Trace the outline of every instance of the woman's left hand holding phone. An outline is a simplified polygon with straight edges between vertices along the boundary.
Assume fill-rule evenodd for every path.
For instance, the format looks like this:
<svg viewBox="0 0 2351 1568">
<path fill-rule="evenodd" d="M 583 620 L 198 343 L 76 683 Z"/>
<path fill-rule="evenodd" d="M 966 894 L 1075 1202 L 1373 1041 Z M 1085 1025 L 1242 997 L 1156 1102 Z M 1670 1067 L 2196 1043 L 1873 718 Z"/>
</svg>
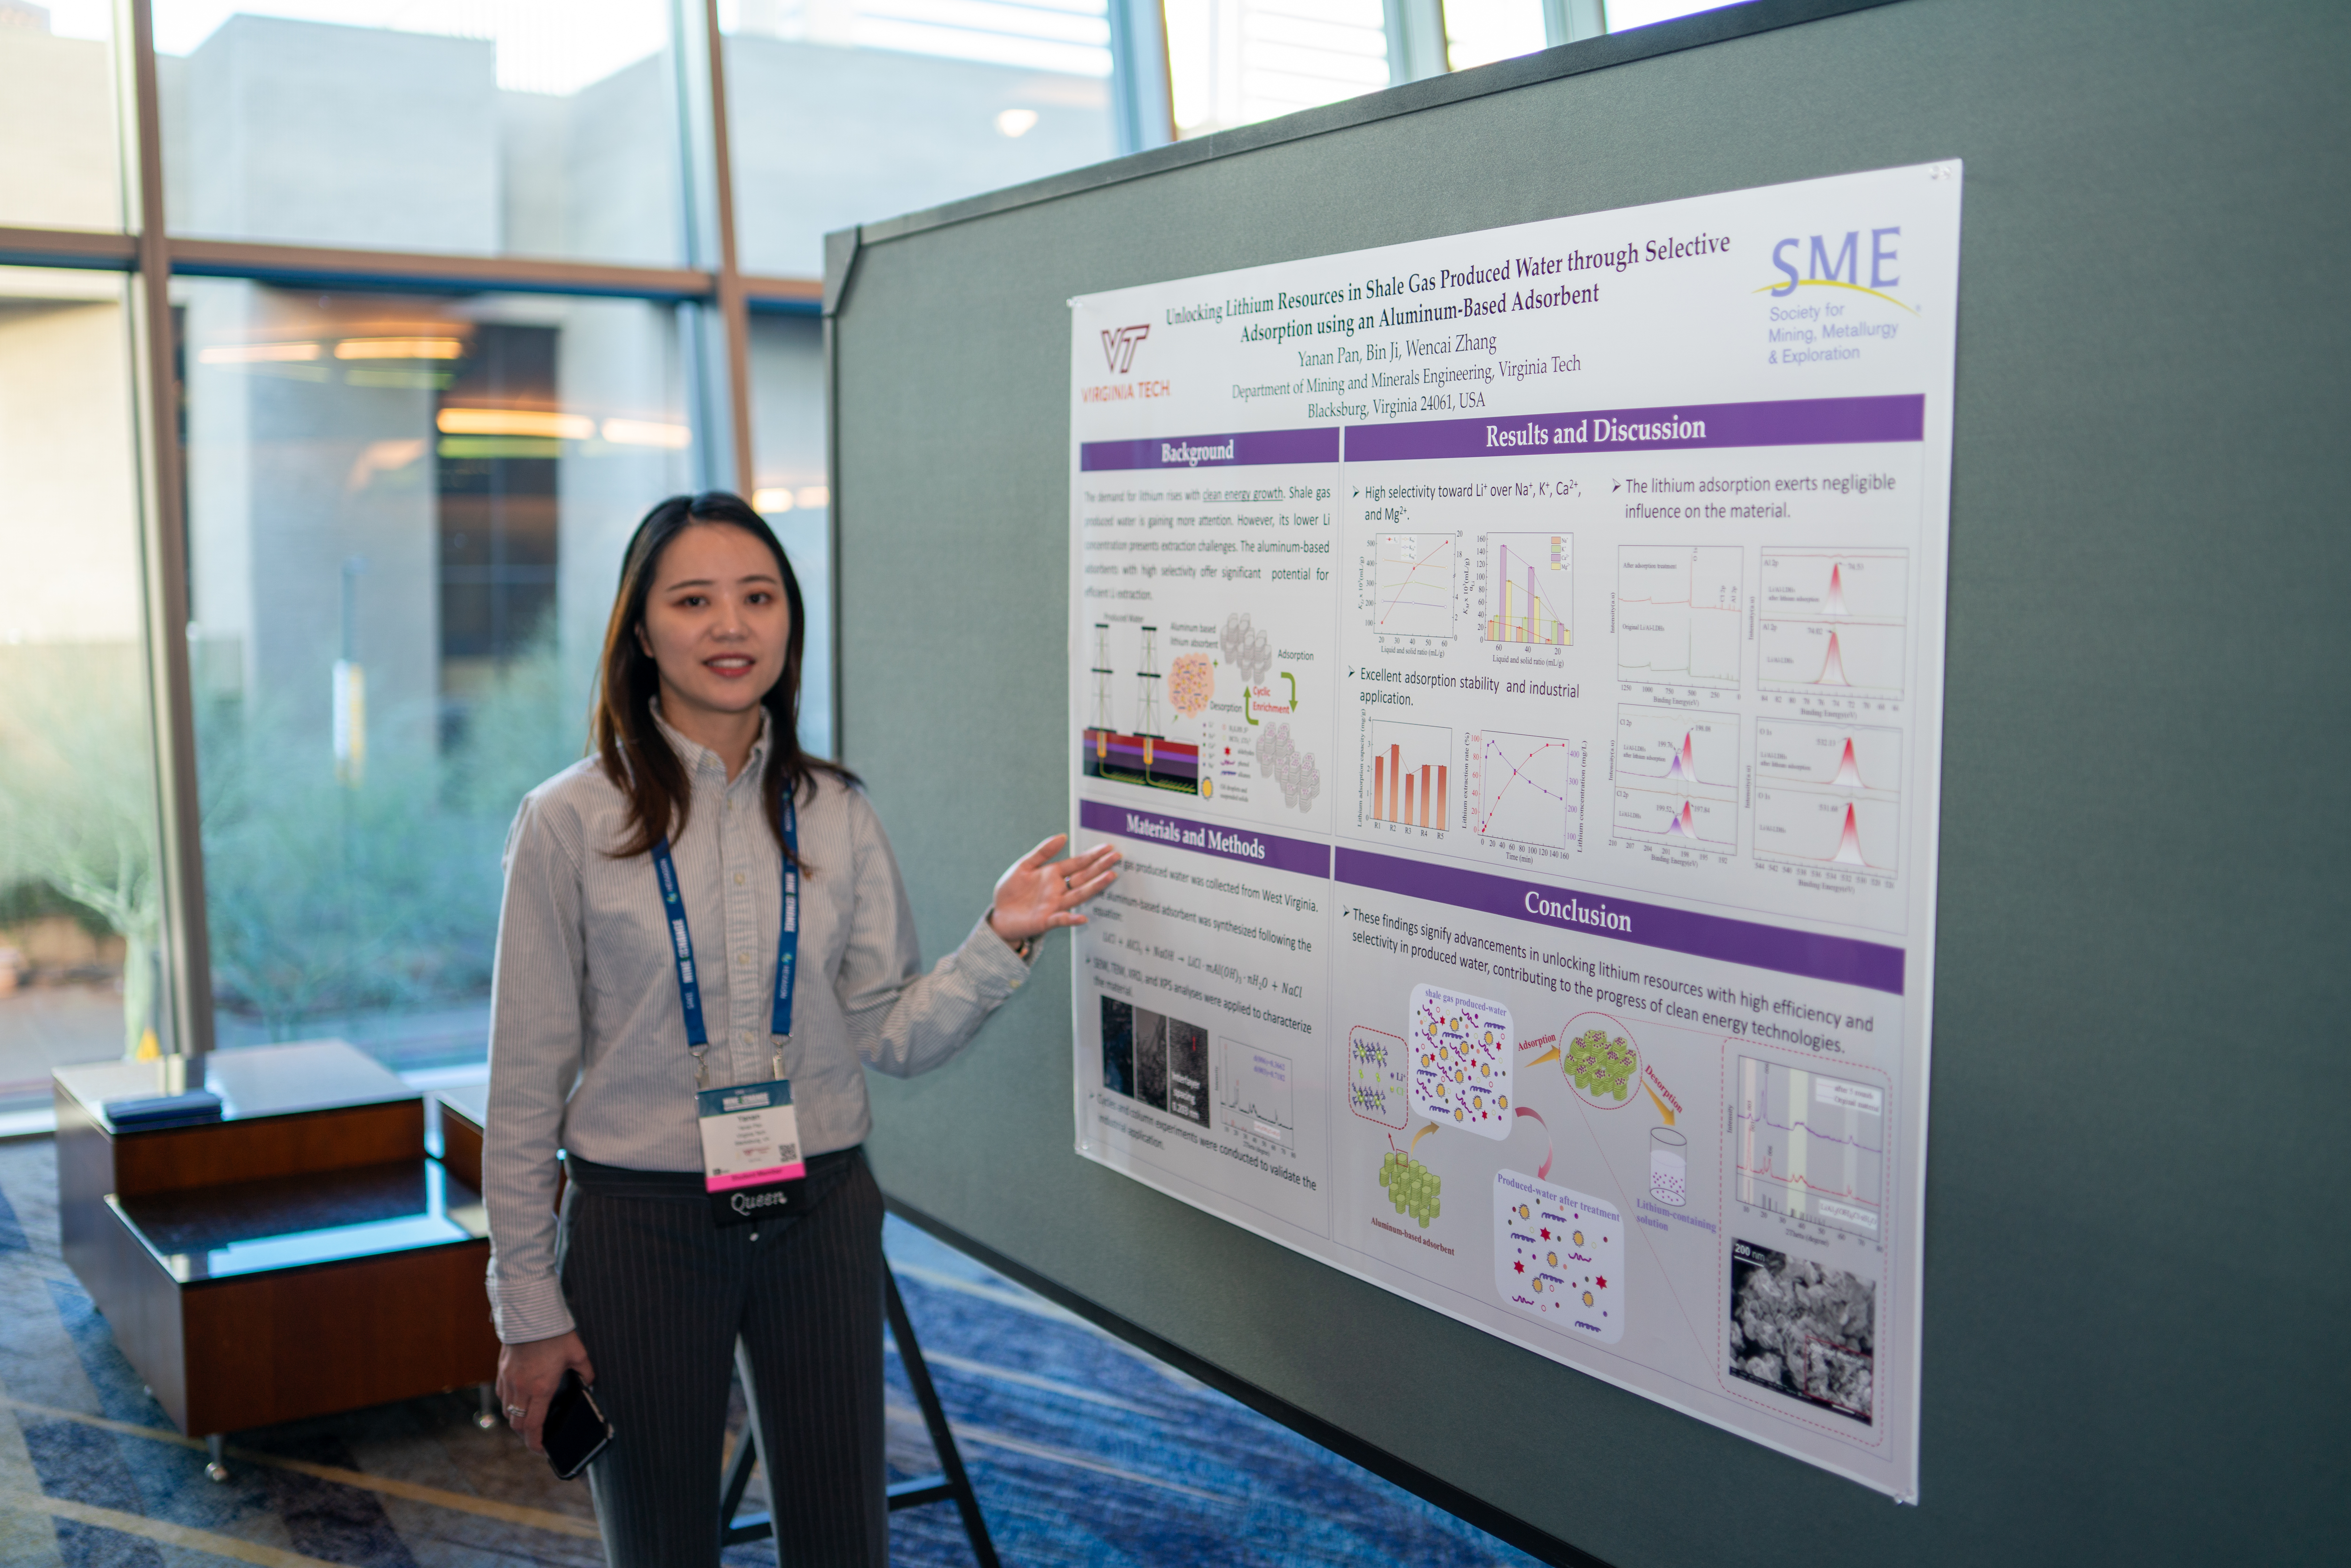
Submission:
<svg viewBox="0 0 2351 1568">
<path fill-rule="evenodd" d="M 520 1435 L 532 1453 L 544 1454 L 541 1434 L 549 1406 L 567 1370 L 577 1370 L 583 1384 L 593 1385 L 595 1373 L 580 1335 L 576 1331 L 549 1339 L 501 1346 L 496 1388 L 508 1425 Z"/>
</svg>

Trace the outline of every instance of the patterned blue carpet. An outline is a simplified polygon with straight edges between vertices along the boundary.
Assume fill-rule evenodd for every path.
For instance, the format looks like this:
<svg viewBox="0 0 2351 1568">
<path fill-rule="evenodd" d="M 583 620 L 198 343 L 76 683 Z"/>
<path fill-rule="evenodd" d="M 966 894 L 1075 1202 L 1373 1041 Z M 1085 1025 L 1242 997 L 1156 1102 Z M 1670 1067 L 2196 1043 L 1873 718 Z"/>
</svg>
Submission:
<svg viewBox="0 0 2351 1568">
<path fill-rule="evenodd" d="M 0 1144 L 0 1563 L 123 1568 L 239 1562 L 280 1568 L 322 1563 L 425 1568 L 601 1563 L 585 1484 L 559 1482 L 504 1431 L 475 1428 L 472 1398 L 447 1395 L 235 1436 L 227 1485 L 205 1479 L 202 1447 L 172 1430 L 57 1254 L 53 1148 L 46 1138 Z M 1018 1564 L 1518 1564 L 1534 1561 L 1118 1342 L 895 1219 L 885 1242 L 1003 1561 Z M 961 1565 L 972 1561 L 955 1509 L 942 1504 L 893 1517 L 893 1563 Z M 913 1476 L 936 1469 L 914 1399 L 893 1354 L 889 1407 L 893 1470 Z M 728 1564 L 773 1563 L 765 1543 L 730 1548 Z"/>
</svg>

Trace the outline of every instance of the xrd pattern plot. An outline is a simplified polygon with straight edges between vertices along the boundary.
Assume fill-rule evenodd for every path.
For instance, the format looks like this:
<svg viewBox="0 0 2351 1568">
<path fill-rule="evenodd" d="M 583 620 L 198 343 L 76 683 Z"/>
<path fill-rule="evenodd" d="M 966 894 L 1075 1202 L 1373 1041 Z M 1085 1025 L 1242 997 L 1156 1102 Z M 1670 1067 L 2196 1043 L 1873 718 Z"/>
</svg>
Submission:
<svg viewBox="0 0 2351 1568">
<path fill-rule="evenodd" d="M 1288 1057 L 1254 1048 L 1227 1037 L 1220 1082 L 1224 1123 L 1235 1131 L 1294 1153 L 1295 1117 L 1290 1061 Z"/>
<path fill-rule="evenodd" d="M 1362 768 L 1365 792 L 1361 820 L 1442 831 L 1448 827 L 1451 803 L 1450 754 L 1453 733 L 1450 728 L 1390 720 L 1374 720 L 1368 725 L 1367 754 Z"/>
<path fill-rule="evenodd" d="M 1373 612 L 1374 629 L 1380 635 L 1444 639 L 1453 636 L 1455 603 L 1453 579 L 1458 562 L 1456 536 L 1447 534 L 1385 533 L 1377 536 Z"/>
<path fill-rule="evenodd" d="M 1480 635 L 1488 643 L 1565 647 L 1573 642 L 1573 536 L 1564 534 L 1503 533 L 1485 536 L 1481 545 L 1486 608 Z"/>
<path fill-rule="evenodd" d="M 1901 736 L 1892 728 L 1761 719 L 1756 731 L 1755 853 L 1761 858 L 1891 874 L 1897 869 Z"/>
<path fill-rule="evenodd" d="M 1797 1069 L 1757 1058 L 1738 1059 L 1734 1137 L 1735 1196 L 1741 1205 L 1823 1227 L 1865 1241 L 1881 1239 L 1883 1207 L 1884 1091 L 1871 1084 Z"/>
<path fill-rule="evenodd" d="M 1613 833 L 1625 841 L 1649 841 L 1719 852 L 1737 847 L 1740 758 L 1739 720 L 1735 715 L 1684 711 L 1627 705 L 1618 707 L 1614 758 Z"/>
<path fill-rule="evenodd" d="M 1625 546 L 1618 546 L 1617 580 L 1618 674 L 1620 680 L 1738 688 L 1740 674 L 1742 549 L 1739 547 Z"/>
<path fill-rule="evenodd" d="M 1495 731 L 1471 732 L 1466 746 L 1469 825 L 1483 837 L 1563 849 L 1580 844 L 1581 754 L 1575 744 L 1563 738 Z"/>
<path fill-rule="evenodd" d="M 1765 689 L 1884 698 L 1904 694 L 1907 592 L 1907 552 L 1771 550 L 1762 557 L 1758 628 L 1759 679 Z"/>
</svg>

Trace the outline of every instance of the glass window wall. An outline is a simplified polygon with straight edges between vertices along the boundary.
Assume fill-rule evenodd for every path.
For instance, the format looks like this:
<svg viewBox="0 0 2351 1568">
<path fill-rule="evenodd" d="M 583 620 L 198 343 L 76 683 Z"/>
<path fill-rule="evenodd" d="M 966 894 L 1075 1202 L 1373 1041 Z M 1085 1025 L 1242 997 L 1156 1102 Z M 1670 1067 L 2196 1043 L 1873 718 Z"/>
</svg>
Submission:
<svg viewBox="0 0 2351 1568">
<path fill-rule="evenodd" d="M 1722 8 L 1734 4 L 1743 4 L 1746 0 L 1605 0 L 1606 26 L 1609 32 L 1618 32 L 1670 20 L 1708 10 Z"/>
<path fill-rule="evenodd" d="M 123 181 L 111 47 L 111 0 L 0 0 L 0 225 L 119 230 L 124 225 Z"/>
<path fill-rule="evenodd" d="M 582 755 L 592 676 L 626 538 L 653 502 L 693 486 L 676 307 L 495 293 L 453 298 L 295 291 L 240 281 L 176 283 L 184 382 L 191 590 L 189 626 L 217 1044 L 340 1036 L 403 1071 L 482 1057 L 502 841 L 522 794 Z"/>
<path fill-rule="evenodd" d="M 1443 6 L 1448 69 L 1458 70 L 1539 51 L 1548 47 L 1543 0 L 1445 0 Z"/>
<path fill-rule="evenodd" d="M 1381 0 L 1165 0 L 1174 119 L 1179 136 L 1193 137 L 1343 99 L 1390 85 L 1385 15 Z"/>
<path fill-rule="evenodd" d="M 739 259 L 746 272 L 790 277 L 821 277 L 824 233 L 931 206 L 1108 159 L 1115 152 L 1110 102 L 1109 26 L 1104 0 L 738 0 L 722 6 Z"/>
<path fill-rule="evenodd" d="M 661 0 L 505 0 L 492 7 L 444 0 L 154 0 L 169 222 L 175 234 L 220 239 L 670 266 L 683 261 L 678 120 L 667 7 Z"/>
<path fill-rule="evenodd" d="M 125 279 L 117 275 L 0 267 L 0 1116 L 48 1105 L 50 1067 L 157 1051 L 160 919 L 156 802 L 144 653 L 138 486 Z"/>
<path fill-rule="evenodd" d="M 421 292 L 401 295 L 181 276 L 167 292 L 179 414 L 144 440 L 178 440 L 185 463 L 186 603 L 192 709 L 163 727 L 195 750 L 217 1044 L 340 1034 L 406 1071 L 480 1061 L 501 841 L 520 794 L 581 754 L 589 692 L 622 541 L 650 503 L 733 467 L 706 411 L 725 404 L 717 261 L 699 0 L 152 0 L 157 98 L 136 110 L 157 133 L 174 238 L 296 246 L 250 264 L 277 276 L 375 277 L 365 253 L 406 253 Z M 154 696 L 147 688 L 132 312 L 151 306 L 118 275 L 0 268 L 0 1119 L 49 1063 L 164 1046 Z M 1046 176 L 1114 154 L 1111 0 L 719 0 L 740 271 L 814 278 L 827 232 Z M 1389 82 L 1392 25 L 1417 75 L 1541 47 L 1543 0 L 1165 0 L 1173 116 L 1188 135 L 1337 100 Z M 119 0 L 0 0 L 0 226 L 120 233 L 133 220 Z M 836 751 L 821 328 L 814 315 L 769 308 L 747 324 L 753 448 L 741 486 L 778 529 L 809 591 L 804 742 Z M 645 299 L 486 291 L 480 256 L 597 262 L 599 276 L 504 267 L 507 288 L 643 290 Z M 1620 28 L 1708 7 L 1705 0 L 1614 0 L 1607 21 Z M 678 267 L 700 268 L 699 303 L 674 304 Z M 120 266 L 120 241 L 86 246 L 85 265 Z M 182 267 L 246 267 L 219 248 Z"/>
<path fill-rule="evenodd" d="M 821 321 L 813 315 L 760 313 L 750 318 L 750 340 L 756 480 L 749 497 L 784 544 L 808 603 L 800 730 L 802 747 L 821 756 L 836 756 L 838 744 L 833 708 L 831 505 L 827 460 Z"/>
</svg>

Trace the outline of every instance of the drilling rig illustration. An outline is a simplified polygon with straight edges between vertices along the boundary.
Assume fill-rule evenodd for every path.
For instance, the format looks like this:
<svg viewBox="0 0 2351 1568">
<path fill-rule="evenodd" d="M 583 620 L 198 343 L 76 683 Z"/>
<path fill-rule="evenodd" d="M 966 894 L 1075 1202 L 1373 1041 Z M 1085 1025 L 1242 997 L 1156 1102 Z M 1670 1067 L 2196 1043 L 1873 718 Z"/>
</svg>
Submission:
<svg viewBox="0 0 2351 1568">
<path fill-rule="evenodd" d="M 1161 731 L 1162 674 L 1158 668 L 1157 626 L 1140 625 L 1133 729 L 1118 730 L 1112 711 L 1112 692 L 1117 671 L 1110 658 L 1110 623 L 1095 622 L 1094 662 L 1089 672 L 1092 680 L 1092 721 L 1082 732 L 1081 758 L 1085 776 L 1192 795 L 1202 794 L 1199 745 L 1169 739 Z"/>
</svg>

